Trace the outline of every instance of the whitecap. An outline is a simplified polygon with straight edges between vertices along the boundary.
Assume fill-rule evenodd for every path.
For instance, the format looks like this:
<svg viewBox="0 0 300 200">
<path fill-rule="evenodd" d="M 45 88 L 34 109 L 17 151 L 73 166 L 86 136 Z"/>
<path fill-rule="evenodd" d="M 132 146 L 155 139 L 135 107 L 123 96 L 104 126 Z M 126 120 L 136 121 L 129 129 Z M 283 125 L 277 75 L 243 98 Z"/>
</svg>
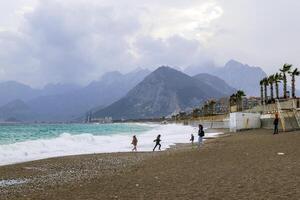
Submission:
<svg viewBox="0 0 300 200">
<path fill-rule="evenodd" d="M 124 134 L 102 135 L 103 136 L 89 134 L 89 133 L 74 135 L 68 133 L 64 133 L 55 138 L 49 139 L 43 139 L 20 142 L 12 144 L 0 145 L 0 165 L 5 165 L 41 159 L 55 157 L 74 155 L 100 153 L 123 152 L 131 151 L 132 148 L 131 143 L 132 135 L 136 134 L 138 139 L 138 151 L 151 151 L 154 145 L 153 141 L 159 133 L 161 134 L 162 144 L 162 150 L 163 150 L 176 143 L 188 143 L 192 132 L 196 137 L 197 133 L 197 128 L 189 126 L 186 126 L 175 124 L 162 125 L 152 124 L 146 126 L 152 126 L 151 130 L 144 132 L 137 133 L 132 132 Z M 205 137 L 215 137 L 220 133 L 207 133 Z"/>
</svg>

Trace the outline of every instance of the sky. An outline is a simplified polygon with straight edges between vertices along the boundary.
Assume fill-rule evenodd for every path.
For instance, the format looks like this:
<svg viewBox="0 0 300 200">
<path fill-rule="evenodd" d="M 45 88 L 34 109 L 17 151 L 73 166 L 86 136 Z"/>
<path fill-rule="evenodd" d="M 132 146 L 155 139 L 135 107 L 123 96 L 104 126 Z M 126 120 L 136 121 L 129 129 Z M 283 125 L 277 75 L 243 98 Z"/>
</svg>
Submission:
<svg viewBox="0 0 300 200">
<path fill-rule="evenodd" d="M 116 1 L 102 0 L 11 0 L 0 2 L 0 81 L 15 80 L 36 87 L 40 87 L 48 83 L 67 83 L 86 84 L 93 80 L 99 79 L 105 72 L 117 70 L 126 73 L 138 67 L 154 69 L 162 65 L 172 66 L 184 69 L 189 66 L 199 66 L 212 61 L 218 66 L 224 65 L 228 60 L 233 59 L 254 66 L 261 66 L 268 74 L 273 73 L 286 62 L 300 67 L 300 22 L 300 0 L 294 0 L 159 0 L 122 0 Z"/>
</svg>

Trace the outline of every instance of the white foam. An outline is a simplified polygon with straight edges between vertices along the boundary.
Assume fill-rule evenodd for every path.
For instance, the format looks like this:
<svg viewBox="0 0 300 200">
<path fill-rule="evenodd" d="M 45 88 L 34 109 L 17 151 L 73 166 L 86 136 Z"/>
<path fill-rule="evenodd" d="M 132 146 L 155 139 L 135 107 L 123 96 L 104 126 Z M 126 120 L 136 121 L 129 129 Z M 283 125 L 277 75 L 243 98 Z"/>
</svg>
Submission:
<svg viewBox="0 0 300 200">
<path fill-rule="evenodd" d="M 0 145 L 0 165 L 5 165 L 53 157 L 57 157 L 70 155 L 74 155 L 98 153 L 123 152 L 131 151 L 132 147 L 131 142 L 133 133 L 123 134 L 125 133 L 106 136 L 97 136 L 89 134 L 72 135 L 68 133 L 63 133 L 59 137 L 51 139 L 44 139 L 28 141 L 5 145 Z M 153 141 L 159 133 L 161 135 L 162 143 L 162 150 L 163 150 L 176 143 L 188 143 L 192 132 L 196 137 L 197 133 L 197 129 L 193 127 L 173 124 L 163 125 L 158 125 L 150 124 L 154 128 L 149 131 L 137 134 L 138 142 L 138 151 L 151 151 L 154 145 Z M 205 136 L 212 137 L 216 137 L 219 133 L 209 133 Z"/>
</svg>

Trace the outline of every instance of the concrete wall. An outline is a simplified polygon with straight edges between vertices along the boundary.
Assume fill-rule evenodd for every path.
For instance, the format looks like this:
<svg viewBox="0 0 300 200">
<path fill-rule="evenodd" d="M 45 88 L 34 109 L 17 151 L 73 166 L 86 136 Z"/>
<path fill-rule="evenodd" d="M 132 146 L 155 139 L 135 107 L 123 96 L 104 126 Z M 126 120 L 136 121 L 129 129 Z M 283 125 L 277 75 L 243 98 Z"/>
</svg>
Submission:
<svg viewBox="0 0 300 200">
<path fill-rule="evenodd" d="M 233 132 L 240 131 L 250 129 L 262 128 L 267 129 L 273 129 L 274 127 L 273 123 L 274 119 L 274 114 L 267 114 L 263 115 L 256 113 L 230 113 L 230 114 L 229 118 L 224 118 L 222 121 L 221 119 L 215 120 L 198 120 L 200 119 L 188 120 L 176 121 L 176 123 L 184 123 L 184 124 L 193 126 L 198 127 L 199 124 L 202 124 L 205 128 L 218 129 L 231 129 L 229 130 Z M 294 115 L 293 112 L 288 113 L 287 111 L 284 115 L 285 123 L 286 127 L 286 131 L 295 130 L 300 128 Z M 282 130 L 282 126 L 280 121 L 279 125 L 279 129 Z"/>
<path fill-rule="evenodd" d="M 235 113 L 230 113 L 230 131 L 234 132 L 244 130 L 250 129 L 261 128 L 261 123 L 260 114 L 252 113 L 245 113 L 237 112 Z"/>
<path fill-rule="evenodd" d="M 273 129 L 274 127 L 273 123 L 274 121 L 274 115 L 269 114 L 271 115 L 266 114 L 261 116 L 261 122 L 262 128 L 267 129 Z M 299 129 L 299 127 L 295 117 L 290 114 L 291 115 L 287 116 L 284 117 L 285 121 L 286 130 L 288 131 L 292 130 Z M 283 131 L 281 122 L 279 119 L 279 129 Z"/>
<path fill-rule="evenodd" d="M 229 119 L 224 119 L 226 120 L 218 121 L 203 121 L 199 120 L 193 121 L 194 120 L 190 120 L 186 123 L 192 126 L 198 127 L 199 124 L 201 124 L 205 127 L 203 128 L 221 129 L 229 129 Z"/>
</svg>

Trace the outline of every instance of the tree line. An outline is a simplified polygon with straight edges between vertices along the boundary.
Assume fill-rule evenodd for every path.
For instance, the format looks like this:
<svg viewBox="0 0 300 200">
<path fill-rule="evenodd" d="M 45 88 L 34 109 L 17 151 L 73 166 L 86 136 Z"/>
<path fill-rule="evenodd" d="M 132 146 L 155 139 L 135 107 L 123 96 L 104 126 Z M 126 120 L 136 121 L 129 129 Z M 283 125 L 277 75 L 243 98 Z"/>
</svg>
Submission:
<svg viewBox="0 0 300 200">
<path fill-rule="evenodd" d="M 279 93 L 279 84 L 283 82 L 283 98 L 286 99 L 288 98 L 287 93 L 287 76 L 289 75 L 291 76 L 291 80 L 292 98 L 296 98 L 296 77 L 300 75 L 300 72 L 297 67 L 293 69 L 293 65 L 291 64 L 284 64 L 282 68 L 279 69 L 279 72 L 276 73 L 264 78 L 260 81 L 261 101 L 262 104 L 266 103 L 273 103 L 275 100 L 280 98 Z M 268 93 L 268 85 L 270 89 L 270 98 L 269 100 Z M 274 85 L 275 87 L 275 98 L 274 97 Z"/>
</svg>

